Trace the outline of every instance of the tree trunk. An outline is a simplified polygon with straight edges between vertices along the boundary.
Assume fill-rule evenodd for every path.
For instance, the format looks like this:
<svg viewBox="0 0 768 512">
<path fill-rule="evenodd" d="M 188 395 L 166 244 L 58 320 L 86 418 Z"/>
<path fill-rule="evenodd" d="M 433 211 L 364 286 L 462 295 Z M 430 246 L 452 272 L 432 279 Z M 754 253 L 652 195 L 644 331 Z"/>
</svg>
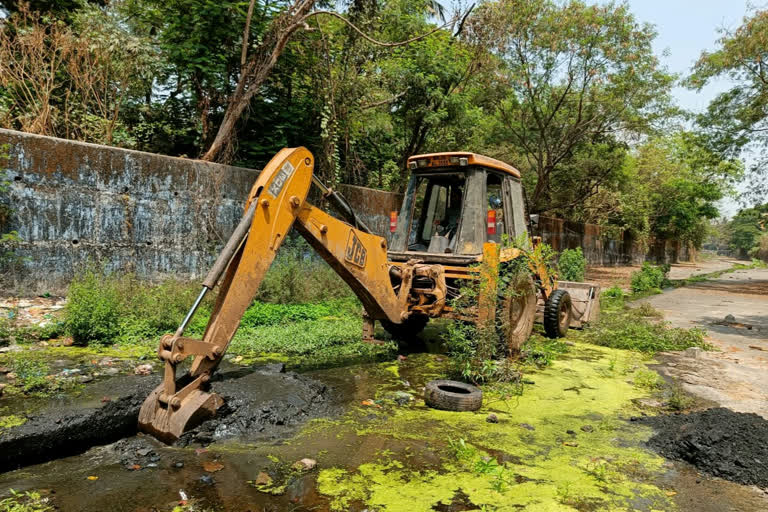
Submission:
<svg viewBox="0 0 768 512">
<path fill-rule="evenodd" d="M 284 10 L 277 18 L 272 21 L 263 41 L 251 56 L 242 72 L 236 88 L 230 97 L 224 117 L 215 138 L 210 147 L 200 159 L 207 161 L 218 161 L 222 155 L 228 154 L 227 150 L 231 145 L 235 135 L 235 129 L 238 121 L 250 103 L 251 99 L 259 92 L 260 88 L 269 76 L 277 61 L 291 37 L 299 29 L 304 27 L 304 18 L 314 5 L 315 0 L 295 0 L 293 5 Z"/>
</svg>

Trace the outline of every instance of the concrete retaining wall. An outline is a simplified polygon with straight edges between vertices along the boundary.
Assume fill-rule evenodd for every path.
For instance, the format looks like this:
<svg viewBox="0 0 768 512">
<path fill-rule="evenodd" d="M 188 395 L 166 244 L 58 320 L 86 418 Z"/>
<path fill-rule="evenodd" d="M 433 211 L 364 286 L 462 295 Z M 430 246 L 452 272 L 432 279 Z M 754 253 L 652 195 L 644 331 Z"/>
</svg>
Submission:
<svg viewBox="0 0 768 512">
<path fill-rule="evenodd" d="M 557 251 L 581 247 L 589 265 L 610 266 L 640 264 L 645 261 L 650 261 L 656 263 L 670 263 L 682 261 L 689 261 L 690 257 L 687 245 L 671 240 L 652 240 L 646 245 L 636 242 L 626 231 L 617 237 L 608 235 L 600 225 L 578 223 L 556 218 L 540 217 L 539 224 L 535 234 L 542 237 L 543 241 L 551 245 Z"/>
<path fill-rule="evenodd" d="M 157 279 L 171 275 L 181 278 L 195 278 L 204 273 L 224 240 L 228 237 L 242 213 L 243 201 L 258 173 L 253 170 L 33 135 L 0 129 L 0 146 L 5 146 L 9 157 L 5 163 L 0 161 L 5 178 L 10 184 L 4 198 L 13 210 L 8 228 L 17 230 L 21 241 L 15 253 L 22 258 L 21 268 L 4 276 L 6 290 L 28 293 L 59 290 L 70 280 L 76 269 L 89 261 L 105 265 L 110 270 L 133 271 L 149 279 Z"/>
</svg>

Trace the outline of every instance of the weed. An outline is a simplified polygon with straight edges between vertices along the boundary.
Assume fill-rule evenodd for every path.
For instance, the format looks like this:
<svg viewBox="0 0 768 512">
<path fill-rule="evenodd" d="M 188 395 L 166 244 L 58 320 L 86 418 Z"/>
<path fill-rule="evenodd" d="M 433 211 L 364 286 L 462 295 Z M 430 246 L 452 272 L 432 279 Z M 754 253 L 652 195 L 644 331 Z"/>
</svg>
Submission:
<svg viewBox="0 0 768 512">
<path fill-rule="evenodd" d="M 49 505 L 49 499 L 41 497 L 39 493 L 34 491 L 20 492 L 10 489 L 11 496 L 0 500 L 0 512 L 43 512 L 54 511 L 53 507 Z"/>
<path fill-rule="evenodd" d="M 643 317 L 656 318 L 663 318 L 663 313 L 654 308 L 651 304 L 647 302 L 643 302 L 636 310 L 637 314 Z"/>
<path fill-rule="evenodd" d="M 649 320 L 648 315 L 656 317 L 660 314 L 648 307 L 631 308 L 626 305 L 625 299 L 614 298 L 609 300 L 601 301 L 601 318 L 598 324 L 585 331 L 572 331 L 571 337 L 577 337 L 586 342 L 613 348 L 633 350 L 651 354 L 662 351 L 681 351 L 691 347 L 701 347 L 709 351 L 712 347 L 704 339 L 706 332 L 698 328 L 687 329 L 669 327 L 668 323 Z"/>
<path fill-rule="evenodd" d="M 499 465 L 495 472 L 494 478 L 491 481 L 491 488 L 495 491 L 501 493 L 505 492 L 509 486 L 514 483 L 514 474 L 505 467 Z"/>
<path fill-rule="evenodd" d="M 632 273 L 631 278 L 631 287 L 633 292 L 645 292 L 663 288 L 668 283 L 667 278 L 670 268 L 667 264 L 658 266 L 645 262 L 642 266 L 640 270 Z"/>
<path fill-rule="evenodd" d="M 482 474 L 489 474 L 495 472 L 499 467 L 498 463 L 495 458 L 491 457 L 480 457 L 475 463 L 474 469 L 475 473 Z"/>
<path fill-rule="evenodd" d="M 583 254 L 581 247 L 574 249 L 567 249 L 561 252 L 558 262 L 559 277 L 563 280 L 580 282 L 584 281 L 586 270 L 586 259 Z"/>
<path fill-rule="evenodd" d="M 667 406 L 674 411 L 682 411 L 691 407 L 695 401 L 689 394 L 685 392 L 682 385 L 679 381 L 675 380 L 672 384 L 669 385 L 665 391 Z"/>
<path fill-rule="evenodd" d="M 520 360 L 521 362 L 534 365 L 539 368 L 543 368 L 550 365 L 553 360 L 569 350 L 565 342 L 559 339 L 549 339 L 535 332 L 524 344 L 521 350 Z"/>
<path fill-rule="evenodd" d="M 590 475 L 598 481 L 603 483 L 607 482 L 609 473 L 609 469 L 607 461 L 600 459 L 595 459 L 586 465 L 585 472 Z"/>
<path fill-rule="evenodd" d="M 615 299 L 622 299 L 626 296 L 624 292 L 619 286 L 615 285 L 611 287 L 604 290 L 601 295 L 602 298 Z"/>
<path fill-rule="evenodd" d="M 635 373 L 633 381 L 635 386 L 642 389 L 655 390 L 661 388 L 663 384 L 663 381 L 659 375 L 654 371 L 641 369 Z"/>
<path fill-rule="evenodd" d="M 463 438 L 457 440 L 449 439 L 448 442 L 449 447 L 457 461 L 467 464 L 474 460 L 477 453 L 476 448 L 469 444 L 467 444 Z"/>
<path fill-rule="evenodd" d="M 145 283 L 132 274 L 120 275 L 107 273 L 102 270 L 88 268 L 77 276 L 70 285 L 65 316 L 66 328 L 77 344 L 95 343 L 99 344 L 126 343 L 136 343 L 176 329 L 198 292 L 198 286 L 170 279 L 156 286 Z"/>
<path fill-rule="evenodd" d="M 531 275 L 531 268 L 546 268 L 549 278 L 556 279 L 556 272 L 552 265 L 554 252 L 548 244 L 538 244 L 531 250 L 532 242 L 523 236 L 514 240 L 510 245 L 521 251 L 521 256 L 499 265 L 495 297 L 497 312 L 495 322 L 480 322 L 476 323 L 455 321 L 449 324 L 443 339 L 453 364 L 452 372 L 455 376 L 478 385 L 495 381 L 519 380 L 519 371 L 503 359 L 510 354 L 507 348 L 504 334 L 510 326 L 505 323 L 505 315 L 501 314 L 504 302 L 518 295 L 527 288 Z M 460 291 L 459 296 L 450 303 L 454 310 L 469 317 L 477 316 L 480 298 L 491 294 L 483 294 L 483 287 L 487 285 L 487 281 L 482 279 L 467 283 Z M 550 356 L 547 351 L 537 351 L 534 345 L 530 345 L 528 352 L 529 356 L 547 364 Z M 481 262 L 481 273 L 489 275 L 496 271 Z M 508 238 L 504 238 L 503 246 L 509 244 Z M 494 307 L 490 304 L 482 306 Z"/>
<path fill-rule="evenodd" d="M 256 301 L 286 304 L 296 304 L 325 301 L 354 296 L 349 287 L 325 261 L 318 257 L 303 238 L 291 236 L 284 243 L 278 252 L 277 257 L 264 277 L 256 297 Z"/>
<path fill-rule="evenodd" d="M 17 393 L 38 396 L 46 396 L 57 392 L 70 391 L 80 386 L 77 382 L 69 379 L 61 379 L 49 374 L 50 368 L 43 358 L 36 354 L 22 352 L 11 359 L 9 366 L 16 375 L 16 379 L 4 390 L 10 394 Z"/>
</svg>

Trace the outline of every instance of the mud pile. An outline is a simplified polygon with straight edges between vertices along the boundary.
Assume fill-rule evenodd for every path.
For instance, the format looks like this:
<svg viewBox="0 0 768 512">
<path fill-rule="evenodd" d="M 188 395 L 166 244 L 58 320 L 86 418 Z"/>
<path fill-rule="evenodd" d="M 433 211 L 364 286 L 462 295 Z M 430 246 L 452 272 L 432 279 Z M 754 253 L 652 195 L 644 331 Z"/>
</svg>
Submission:
<svg viewBox="0 0 768 512">
<path fill-rule="evenodd" d="M 23 425 L 4 431 L 0 437 L 0 472 L 83 452 L 92 446 L 111 443 L 127 436 L 135 434 L 137 430 L 138 412 L 144 399 L 159 382 L 158 377 L 141 377 L 132 376 L 115 378 L 105 382 L 113 382 L 114 393 L 105 396 L 94 404 L 90 400 L 81 405 L 69 404 L 62 404 L 30 418 Z"/>
<path fill-rule="evenodd" d="M 47 410 L 28 419 L 23 425 L 4 431 L 0 437 L 0 472 L 84 452 L 93 446 L 109 444 L 137 433 L 139 409 L 150 391 L 159 384 L 159 377 L 155 375 L 146 377 L 130 375 L 104 380 L 85 390 L 89 396 L 79 400 L 57 404 Z M 206 444 L 228 438 L 237 437 L 245 440 L 272 439 L 287 435 L 296 426 L 310 418 L 333 414 L 338 407 L 334 392 L 323 384 L 310 378 L 290 372 L 285 373 L 282 365 L 270 365 L 262 368 L 237 370 L 219 373 L 212 384 L 212 390 L 220 394 L 226 401 L 217 416 L 184 435 L 177 443 L 183 447 L 192 443 Z"/>
<path fill-rule="evenodd" d="M 266 366 L 241 377 L 236 372 L 222 373 L 220 382 L 213 382 L 212 389 L 224 398 L 225 405 L 220 408 L 215 417 L 183 435 L 175 444 L 184 446 L 194 443 L 204 444 L 235 437 L 250 441 L 276 438 L 284 436 L 296 426 L 311 418 L 331 415 L 337 412 L 338 405 L 333 390 L 313 379 L 291 372 L 285 373 L 281 363 Z"/>
<path fill-rule="evenodd" d="M 641 422 L 651 426 L 657 431 L 647 444 L 666 457 L 687 462 L 706 473 L 738 483 L 768 488 L 768 421 L 755 414 L 737 413 L 725 408 L 714 408 L 699 412 L 643 418 Z"/>
</svg>

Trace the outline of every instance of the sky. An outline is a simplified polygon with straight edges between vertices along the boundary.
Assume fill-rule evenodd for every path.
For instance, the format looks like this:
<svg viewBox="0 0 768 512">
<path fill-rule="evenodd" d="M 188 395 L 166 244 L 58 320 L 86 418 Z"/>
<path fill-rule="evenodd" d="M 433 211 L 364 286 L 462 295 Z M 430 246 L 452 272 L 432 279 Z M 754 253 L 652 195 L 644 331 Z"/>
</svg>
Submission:
<svg viewBox="0 0 768 512">
<path fill-rule="evenodd" d="M 718 28 L 735 29 L 742 23 L 743 18 L 750 10 L 749 4 L 759 7 L 765 7 L 767 3 L 756 0 L 656 0 L 628 0 L 631 9 L 638 20 L 653 23 L 658 33 L 654 46 L 657 54 L 670 71 L 684 76 L 690 73 L 691 68 L 703 50 L 715 50 L 719 37 Z M 710 101 L 719 93 L 729 89 L 732 85 L 729 80 L 723 79 L 712 82 L 699 92 L 680 87 L 675 88 L 673 95 L 683 108 L 696 112 L 705 110 Z M 732 197 L 722 200 L 719 206 L 722 214 L 727 217 L 733 216 L 741 206 Z"/>
</svg>

